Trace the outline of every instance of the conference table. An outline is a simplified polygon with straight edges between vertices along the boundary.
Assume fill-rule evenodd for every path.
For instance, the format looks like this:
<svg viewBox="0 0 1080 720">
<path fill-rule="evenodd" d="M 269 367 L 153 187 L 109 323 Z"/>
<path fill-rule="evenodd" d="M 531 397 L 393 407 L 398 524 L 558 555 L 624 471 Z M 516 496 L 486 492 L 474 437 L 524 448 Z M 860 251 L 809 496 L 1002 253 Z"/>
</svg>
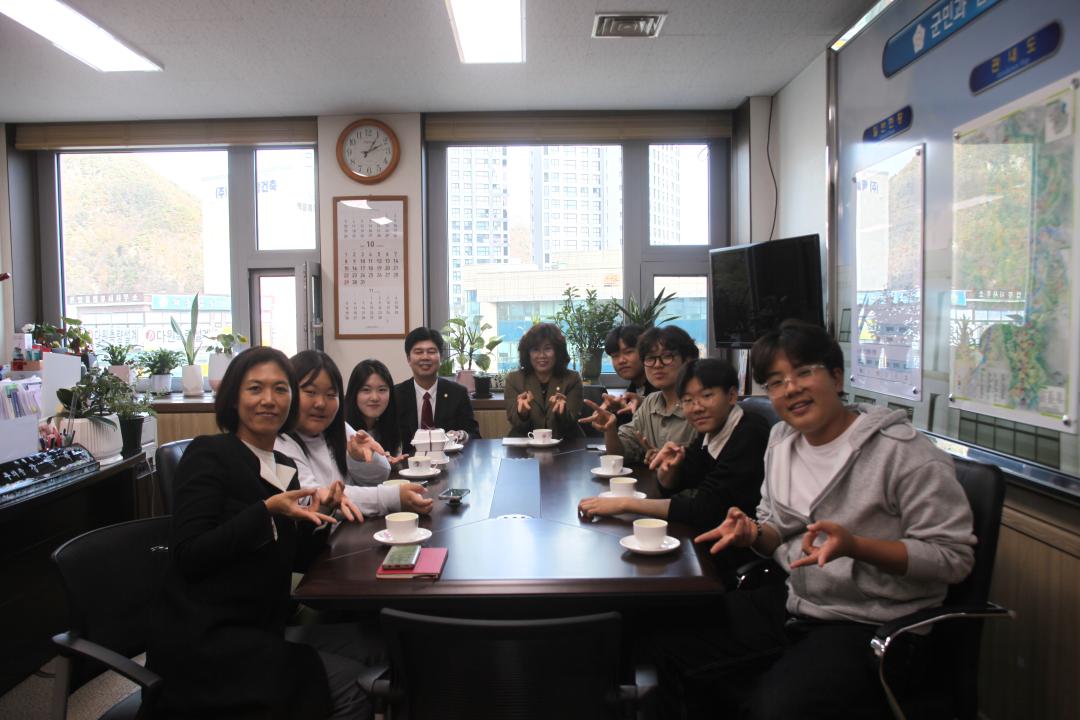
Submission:
<svg viewBox="0 0 1080 720">
<path fill-rule="evenodd" d="M 446 488 L 467 488 L 471 491 L 459 506 L 437 499 L 430 515 L 421 515 L 420 526 L 433 532 L 425 546 L 449 548 L 441 579 L 376 580 L 376 572 L 388 549 L 372 536 L 386 527 L 383 517 L 373 517 L 360 524 L 342 523 L 333 530 L 327 547 L 311 566 L 294 592 L 295 599 L 320 610 L 369 610 L 381 607 L 444 613 L 512 616 L 705 604 L 724 591 L 721 576 L 704 546 L 694 547 L 692 528 L 671 524 L 667 533 L 682 540 L 678 548 L 665 554 L 642 555 L 623 549 L 618 540 L 632 533 L 634 514 L 589 520 L 578 517 L 578 500 L 608 491 L 608 479 L 595 476 L 590 469 L 599 467 L 600 445 L 584 439 L 566 440 L 551 448 L 508 446 L 500 440 L 471 440 L 428 482 L 427 495 L 434 498 Z M 642 466 L 633 466 L 638 490 L 659 498 L 655 474 Z"/>
</svg>

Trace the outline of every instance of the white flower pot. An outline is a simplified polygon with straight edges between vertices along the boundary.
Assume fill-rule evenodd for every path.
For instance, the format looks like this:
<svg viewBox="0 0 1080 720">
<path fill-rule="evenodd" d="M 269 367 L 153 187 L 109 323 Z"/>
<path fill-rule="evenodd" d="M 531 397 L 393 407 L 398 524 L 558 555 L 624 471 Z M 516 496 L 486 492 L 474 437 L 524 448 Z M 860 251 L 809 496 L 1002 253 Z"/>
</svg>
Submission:
<svg viewBox="0 0 1080 720">
<path fill-rule="evenodd" d="M 69 420 L 65 418 L 56 418 L 54 422 L 60 430 L 66 430 L 69 426 L 74 433 L 73 442 L 82 445 L 100 462 L 120 455 L 123 444 L 118 418 L 114 413 L 105 418 L 113 423 L 112 425 L 102 422 L 95 422 L 85 418 L 77 418 Z"/>
<path fill-rule="evenodd" d="M 208 378 L 211 390 L 216 393 L 228 366 L 234 356 L 226 353 L 211 353 L 209 357 Z"/>
<path fill-rule="evenodd" d="M 467 391 L 471 393 L 475 390 L 474 371 L 470 370 L 459 370 L 456 376 L 456 381 L 467 389 Z"/>
<path fill-rule="evenodd" d="M 109 372 L 122 380 L 126 383 L 130 385 L 133 377 L 132 368 L 128 365 L 110 365 L 108 369 Z"/>
<path fill-rule="evenodd" d="M 182 368 L 182 388 L 184 396 L 199 396 L 203 395 L 203 380 L 202 369 L 200 365 L 187 365 Z"/>
<path fill-rule="evenodd" d="M 171 391 L 172 375 L 162 374 L 164 375 L 150 375 L 149 389 L 151 393 L 160 395 L 165 394 L 169 394 Z"/>
</svg>

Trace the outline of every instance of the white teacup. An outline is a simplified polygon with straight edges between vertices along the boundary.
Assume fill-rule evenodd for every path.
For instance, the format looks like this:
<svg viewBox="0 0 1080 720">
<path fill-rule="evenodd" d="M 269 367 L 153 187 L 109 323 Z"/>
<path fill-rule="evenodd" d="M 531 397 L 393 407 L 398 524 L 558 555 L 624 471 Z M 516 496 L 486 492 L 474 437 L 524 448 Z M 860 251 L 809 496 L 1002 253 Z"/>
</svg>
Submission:
<svg viewBox="0 0 1080 720">
<path fill-rule="evenodd" d="M 623 456 L 617 455 L 602 455 L 600 457 L 601 469 L 606 473 L 616 473 L 621 472 L 623 465 Z"/>
<path fill-rule="evenodd" d="M 552 429 L 537 429 L 528 433 L 529 439 L 539 442 L 546 443 L 552 440 Z"/>
<path fill-rule="evenodd" d="M 447 456 L 444 451 L 438 450 L 427 451 L 426 456 L 432 463 L 440 462 L 444 462 L 447 460 Z"/>
<path fill-rule="evenodd" d="M 660 547 L 667 534 L 667 527 L 668 523 L 664 520 L 655 518 L 641 518 L 634 521 L 633 526 L 633 532 L 635 539 L 641 547 L 648 549 L 655 549 Z"/>
<path fill-rule="evenodd" d="M 432 465 L 432 459 L 427 456 L 413 456 L 408 458 L 408 465 L 411 470 L 417 470 L 426 471 L 431 469 Z"/>
<path fill-rule="evenodd" d="M 615 477 L 610 480 L 609 485 L 610 492 L 614 496 L 632 496 L 635 491 L 636 479 L 632 477 Z"/>
<path fill-rule="evenodd" d="M 411 481 L 404 479 L 396 478 L 394 479 L 389 479 L 381 483 L 384 485 L 391 485 L 393 486 L 409 484 Z"/>
<path fill-rule="evenodd" d="M 411 512 L 398 512 L 386 515 L 386 528 L 391 538 L 405 540 L 415 536 L 418 529 L 419 517 L 417 513 Z"/>
</svg>

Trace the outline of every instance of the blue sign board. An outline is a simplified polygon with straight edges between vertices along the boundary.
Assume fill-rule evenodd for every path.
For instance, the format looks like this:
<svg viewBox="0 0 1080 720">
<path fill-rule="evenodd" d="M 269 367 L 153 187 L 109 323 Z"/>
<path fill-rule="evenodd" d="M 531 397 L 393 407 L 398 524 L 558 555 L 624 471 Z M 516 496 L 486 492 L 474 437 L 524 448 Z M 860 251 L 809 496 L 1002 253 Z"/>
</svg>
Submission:
<svg viewBox="0 0 1080 720">
<path fill-rule="evenodd" d="M 191 306 L 194 295 L 182 294 L 153 294 L 151 298 L 151 310 L 179 311 L 190 311 Z M 231 297 L 223 295 L 199 295 L 199 311 L 231 311 Z"/>
<path fill-rule="evenodd" d="M 975 67 L 969 76 L 969 87 L 972 93 L 976 94 L 1001 81 L 1053 55 L 1061 47 L 1062 31 L 1060 24 L 1055 21 Z"/>
<path fill-rule="evenodd" d="M 909 129 L 912 122 L 913 112 L 910 105 L 897 111 L 866 129 L 863 135 L 863 142 L 877 142 L 899 134 Z"/>
<path fill-rule="evenodd" d="M 887 41 L 883 50 L 882 64 L 884 75 L 890 77 L 947 39 L 980 15 L 1004 0 L 938 0 L 914 20 L 894 35 Z"/>
</svg>

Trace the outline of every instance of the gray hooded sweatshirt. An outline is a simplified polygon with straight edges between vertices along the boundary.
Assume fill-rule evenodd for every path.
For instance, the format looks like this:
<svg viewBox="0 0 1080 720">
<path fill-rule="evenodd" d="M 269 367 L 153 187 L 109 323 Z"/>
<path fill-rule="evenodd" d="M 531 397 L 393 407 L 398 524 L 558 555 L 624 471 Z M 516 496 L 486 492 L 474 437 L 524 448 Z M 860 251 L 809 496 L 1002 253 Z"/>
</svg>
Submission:
<svg viewBox="0 0 1080 720">
<path fill-rule="evenodd" d="M 957 481 L 951 458 L 925 438 L 908 422 L 904 411 L 869 405 L 851 405 L 848 410 L 867 416 L 851 433 L 853 451 L 851 457 L 810 506 L 809 518 L 777 500 L 779 487 L 786 487 L 792 468 L 792 449 L 798 432 L 782 421 L 773 427 L 765 457 L 765 480 L 757 513 L 759 521 L 775 527 L 783 541 L 772 557 L 789 572 L 787 610 L 794 615 L 825 620 L 847 620 L 878 625 L 917 610 L 942 604 L 948 585 L 965 579 L 973 565 L 972 513 L 964 492 Z M 832 560 L 823 567 L 815 565 L 791 570 L 790 563 L 802 556 L 801 545 L 807 524 L 821 520 L 834 521 L 856 535 L 883 540 L 899 540 L 907 546 L 908 566 L 905 576 L 891 575 L 870 564 L 845 557 Z"/>
</svg>

